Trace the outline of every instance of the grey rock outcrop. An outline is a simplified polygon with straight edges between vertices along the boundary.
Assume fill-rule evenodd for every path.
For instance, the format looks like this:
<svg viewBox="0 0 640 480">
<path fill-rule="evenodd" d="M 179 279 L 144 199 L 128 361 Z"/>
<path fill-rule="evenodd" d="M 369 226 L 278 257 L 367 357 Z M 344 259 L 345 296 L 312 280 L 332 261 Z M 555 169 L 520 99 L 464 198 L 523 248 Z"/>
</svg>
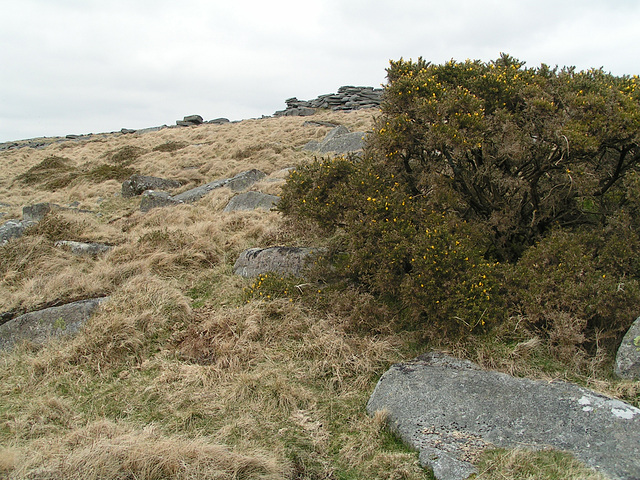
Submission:
<svg viewBox="0 0 640 480">
<path fill-rule="evenodd" d="M 226 186 L 235 192 L 239 192 L 245 190 L 250 187 L 255 183 L 260 180 L 267 176 L 265 173 L 261 171 L 256 169 L 252 169 L 241 173 L 227 180 Z"/>
<path fill-rule="evenodd" d="M 279 245 L 278 247 L 262 248 L 255 248 L 249 249 L 241 253 L 234 265 L 233 269 L 234 273 L 247 278 L 252 278 L 265 273 L 273 272 L 285 275 L 291 275 L 301 277 L 308 262 L 323 251 L 323 249 L 313 248 L 285 247 Z"/>
<path fill-rule="evenodd" d="M 19 238 L 24 234 L 25 229 L 36 224 L 38 222 L 55 207 L 59 207 L 57 205 L 48 203 L 40 203 L 38 204 L 23 207 L 23 219 L 19 220 L 13 219 L 6 222 L 0 226 L 0 245 L 6 244 L 9 240 Z"/>
<path fill-rule="evenodd" d="M 367 136 L 367 132 L 354 132 L 350 133 L 346 127 L 342 126 L 338 126 L 331 130 L 321 142 L 311 141 L 305 145 L 304 150 L 317 152 L 322 154 L 329 153 L 334 153 L 339 154 L 355 152 L 362 150 Z"/>
<path fill-rule="evenodd" d="M 205 122 L 203 123 L 209 124 L 220 125 L 228 123 L 230 123 L 230 120 L 227 118 L 222 117 L 220 118 L 213 119 Z"/>
<path fill-rule="evenodd" d="M 614 370 L 619 377 L 627 379 L 640 380 L 640 316 L 632 325 L 625 335 L 617 352 Z"/>
<path fill-rule="evenodd" d="M 210 192 L 218 188 L 224 187 L 229 181 L 229 179 L 221 179 L 193 188 L 174 196 L 173 199 L 183 203 L 192 203 L 200 199 Z"/>
<path fill-rule="evenodd" d="M 23 207 L 22 211 L 23 213 L 23 222 L 37 222 L 43 219 L 53 208 L 58 206 L 53 204 L 47 203 L 39 203 L 32 205 Z"/>
<path fill-rule="evenodd" d="M 246 171 L 242 172 L 231 178 L 220 179 L 188 190 L 179 194 L 172 196 L 168 192 L 154 191 L 145 191 L 142 196 L 140 211 L 147 212 L 153 208 L 171 206 L 186 203 L 192 203 L 199 200 L 210 192 L 216 189 L 227 186 L 234 191 L 240 191 L 245 190 L 259 180 L 265 177 L 266 174 L 256 169 Z"/>
<path fill-rule="evenodd" d="M 99 305 L 109 297 L 84 300 L 21 315 L 5 323 L 0 326 L 0 351 L 8 350 L 18 343 L 25 340 L 38 344 L 45 343 L 49 338 L 75 334 L 80 328 L 91 316 Z"/>
<path fill-rule="evenodd" d="M 71 241 L 60 240 L 55 242 L 55 246 L 69 249 L 72 253 L 77 255 L 96 256 L 100 254 L 105 253 L 113 249 L 113 246 L 100 243 L 96 243 L 90 242 L 90 243 Z"/>
<path fill-rule="evenodd" d="M 204 118 L 199 115 L 188 115 L 183 118 L 183 120 L 178 120 L 176 121 L 176 125 L 181 126 L 190 126 L 199 125 L 203 123 L 203 119 Z"/>
<path fill-rule="evenodd" d="M 0 226 L 0 245 L 6 244 L 9 240 L 21 237 L 23 234 L 25 229 L 36 223 L 31 222 L 27 222 L 15 220 L 9 220 Z"/>
<path fill-rule="evenodd" d="M 394 365 L 381 377 L 367 405 L 368 413 L 386 409 L 391 428 L 409 445 L 419 450 L 421 464 L 432 469 L 438 480 L 463 480 L 476 471 L 472 462 L 481 450 L 488 447 L 505 447 L 554 448 L 572 453 L 582 462 L 615 480 L 637 480 L 640 469 L 640 409 L 623 402 L 570 383 L 558 381 L 551 382 L 512 377 L 502 373 L 482 370 L 472 363 L 436 353 L 424 355 L 413 361 Z"/>
<path fill-rule="evenodd" d="M 181 186 L 181 182 L 174 180 L 161 178 L 157 177 L 140 175 L 133 175 L 122 183 L 122 196 L 128 198 L 141 195 L 145 190 L 159 190 L 163 191 L 178 188 Z"/>
<path fill-rule="evenodd" d="M 353 86 L 341 86 L 336 93 L 321 95 L 311 101 L 299 100 L 295 97 L 285 100 L 287 109 L 275 112 L 273 116 L 305 116 L 312 115 L 316 109 L 330 109 L 334 111 L 344 110 L 345 111 L 379 107 L 381 103 L 382 99 L 383 90 L 371 87 Z"/>
<path fill-rule="evenodd" d="M 141 212 L 147 212 L 152 209 L 156 208 L 179 205 L 185 203 L 185 202 L 176 199 L 166 192 L 160 191 L 150 190 L 143 192 L 140 207 Z"/>
<path fill-rule="evenodd" d="M 227 186 L 235 191 L 240 191 L 247 188 L 260 179 L 267 175 L 257 169 L 252 169 L 241 173 L 231 178 L 217 180 L 194 188 L 174 196 L 173 199 L 188 203 L 192 203 L 200 199 L 213 190 L 222 187 Z"/>
<path fill-rule="evenodd" d="M 270 195 L 259 192 L 255 192 L 251 191 L 234 196 L 223 210 L 224 212 L 243 211 L 260 209 L 265 210 L 270 210 L 279 202 L 280 197 L 274 195 Z"/>
</svg>

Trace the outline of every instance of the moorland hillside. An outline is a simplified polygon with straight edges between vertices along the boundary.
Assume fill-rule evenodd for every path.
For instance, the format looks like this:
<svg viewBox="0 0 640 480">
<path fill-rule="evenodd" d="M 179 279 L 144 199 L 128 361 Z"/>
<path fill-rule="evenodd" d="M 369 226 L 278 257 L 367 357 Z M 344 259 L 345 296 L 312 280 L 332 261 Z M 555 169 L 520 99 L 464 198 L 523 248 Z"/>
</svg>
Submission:
<svg viewBox="0 0 640 480">
<path fill-rule="evenodd" d="M 319 111 L 311 117 L 287 116 L 128 134 L 115 133 L 54 143 L 42 148 L 16 148 L 0 152 L 0 202 L 3 219 L 21 218 L 23 206 L 47 202 L 59 206 L 21 236 L 0 247 L 0 311 L 20 313 L 80 299 L 110 296 L 76 336 L 38 345 L 24 343 L 0 355 L 0 478 L 17 479 L 255 479 L 418 479 L 433 478 L 418 462 L 418 457 L 388 431 L 384 414 L 367 415 L 365 406 L 379 376 L 393 363 L 415 357 L 427 347 L 424 333 L 402 328 L 402 312 L 357 287 L 335 288 L 320 279 L 247 279 L 232 273 L 237 256 L 248 248 L 274 245 L 321 246 L 328 242 L 320 229 L 292 221 L 277 211 L 223 211 L 235 192 L 225 187 L 214 190 L 195 203 L 140 211 L 140 196 L 122 197 L 122 182 L 136 173 L 179 181 L 175 193 L 255 168 L 267 174 L 249 189 L 279 196 L 291 168 L 313 162 L 316 155 L 302 148 L 310 141 L 321 141 L 334 125 L 343 125 L 351 131 L 372 131 L 377 109 L 350 112 Z M 563 368 L 541 353 L 535 339 L 509 346 L 480 335 L 469 341 L 430 338 L 431 346 L 502 371 L 541 378 L 564 377 Z M 479 478 L 522 478 L 523 464 L 540 478 L 601 478 L 566 457 L 502 450 L 486 456 Z M 593 377 L 590 385 L 625 399 L 637 398 L 637 386 Z M 99 255 L 79 256 L 55 243 L 60 240 L 103 243 L 113 248 Z"/>
</svg>

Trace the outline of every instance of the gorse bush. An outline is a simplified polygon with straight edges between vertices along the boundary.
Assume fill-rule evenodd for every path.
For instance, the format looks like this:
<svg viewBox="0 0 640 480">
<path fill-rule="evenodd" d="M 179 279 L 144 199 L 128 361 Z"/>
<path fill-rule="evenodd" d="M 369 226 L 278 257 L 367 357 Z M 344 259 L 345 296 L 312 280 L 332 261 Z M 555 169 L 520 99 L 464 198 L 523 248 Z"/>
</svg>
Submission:
<svg viewBox="0 0 640 480">
<path fill-rule="evenodd" d="M 484 329 L 488 320 L 500 317 L 501 301 L 492 296 L 500 287 L 498 263 L 486 260 L 483 255 L 486 249 L 482 235 L 469 224 L 446 212 L 423 208 L 393 174 L 384 175 L 375 160 L 338 157 L 330 160 L 316 161 L 293 172 L 284 188 L 279 210 L 295 218 L 315 220 L 326 232 L 333 235 L 333 244 L 326 257 L 334 267 L 319 274 L 325 278 L 333 272 L 350 281 L 365 285 L 380 296 L 392 301 L 400 300 L 403 309 L 416 316 L 429 313 L 430 321 L 454 334 Z"/>
<path fill-rule="evenodd" d="M 560 357 L 597 352 L 604 339 L 617 340 L 638 314 L 630 306 L 640 304 L 638 289 L 639 218 L 638 177 L 640 154 L 640 91 L 637 77 L 615 77 L 600 70 L 576 71 L 572 68 L 529 68 L 507 54 L 492 62 L 468 61 L 433 65 L 421 60 L 391 62 L 382 110 L 363 157 L 317 160 L 294 171 L 284 187 L 280 210 L 294 219 L 315 222 L 332 239 L 333 265 L 329 271 L 348 281 L 367 286 L 380 297 L 396 303 L 419 325 L 437 325 L 450 333 L 486 330 L 517 318 L 519 325 L 549 339 L 550 350 Z"/>
<path fill-rule="evenodd" d="M 506 260 L 516 260 L 525 248 L 541 238 L 553 227 L 600 224 L 622 205 L 624 193 L 622 178 L 637 167 L 640 156 L 640 91 L 637 77 L 615 77 L 598 70 L 576 72 L 573 68 L 551 69 L 544 65 L 539 68 L 525 68 L 522 62 L 503 54 L 497 61 L 486 63 L 477 61 L 451 62 L 436 67 L 425 62 L 394 61 L 388 70 L 389 84 L 386 90 L 386 103 L 373 140 L 374 148 L 388 169 L 402 177 L 415 195 L 421 195 L 427 203 L 452 209 L 463 218 L 481 220 L 490 227 L 495 250 L 492 254 Z"/>
</svg>

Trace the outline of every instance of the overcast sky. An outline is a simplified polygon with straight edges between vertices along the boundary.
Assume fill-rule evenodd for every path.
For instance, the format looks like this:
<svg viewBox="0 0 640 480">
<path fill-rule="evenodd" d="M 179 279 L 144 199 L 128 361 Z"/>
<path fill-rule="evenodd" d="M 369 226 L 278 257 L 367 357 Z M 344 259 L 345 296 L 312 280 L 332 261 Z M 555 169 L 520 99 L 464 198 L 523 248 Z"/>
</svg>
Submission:
<svg viewBox="0 0 640 480">
<path fill-rule="evenodd" d="M 640 0 L 367 0 L 61 0 L 0 0 L 0 141 L 71 134 L 94 133 L 171 124 L 188 114 L 201 114 L 206 120 L 224 116 L 232 120 L 258 117 L 285 108 L 285 98 L 309 99 L 335 91 L 342 85 L 379 86 L 385 82 L 385 70 L 390 59 L 422 57 L 435 63 L 469 58 L 489 61 L 504 51 L 534 67 L 542 63 L 551 65 L 602 68 L 617 75 L 640 74 Z"/>
</svg>

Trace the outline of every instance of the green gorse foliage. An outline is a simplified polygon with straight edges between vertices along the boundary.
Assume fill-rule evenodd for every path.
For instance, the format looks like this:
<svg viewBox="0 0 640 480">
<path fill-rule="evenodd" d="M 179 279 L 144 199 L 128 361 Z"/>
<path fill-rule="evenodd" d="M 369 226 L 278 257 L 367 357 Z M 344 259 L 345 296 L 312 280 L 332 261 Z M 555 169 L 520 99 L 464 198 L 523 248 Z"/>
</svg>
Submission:
<svg viewBox="0 0 640 480">
<path fill-rule="evenodd" d="M 433 65 L 425 61 L 391 61 L 382 111 L 363 157 L 321 159 L 297 169 L 284 187 L 280 210 L 294 219 L 316 222 L 333 240 L 333 272 L 368 289 L 410 313 L 414 325 L 439 326 L 451 335 L 502 329 L 517 317 L 520 326 L 547 338 L 552 351 L 562 357 L 575 357 L 577 351 L 592 355 L 608 341 L 609 353 L 636 315 L 629 306 L 638 304 L 638 222 L 638 173 L 640 158 L 640 94 L 637 77 L 616 77 L 599 70 L 577 71 L 573 68 L 527 67 L 520 61 L 504 54 L 494 62 L 468 61 Z"/>
</svg>

